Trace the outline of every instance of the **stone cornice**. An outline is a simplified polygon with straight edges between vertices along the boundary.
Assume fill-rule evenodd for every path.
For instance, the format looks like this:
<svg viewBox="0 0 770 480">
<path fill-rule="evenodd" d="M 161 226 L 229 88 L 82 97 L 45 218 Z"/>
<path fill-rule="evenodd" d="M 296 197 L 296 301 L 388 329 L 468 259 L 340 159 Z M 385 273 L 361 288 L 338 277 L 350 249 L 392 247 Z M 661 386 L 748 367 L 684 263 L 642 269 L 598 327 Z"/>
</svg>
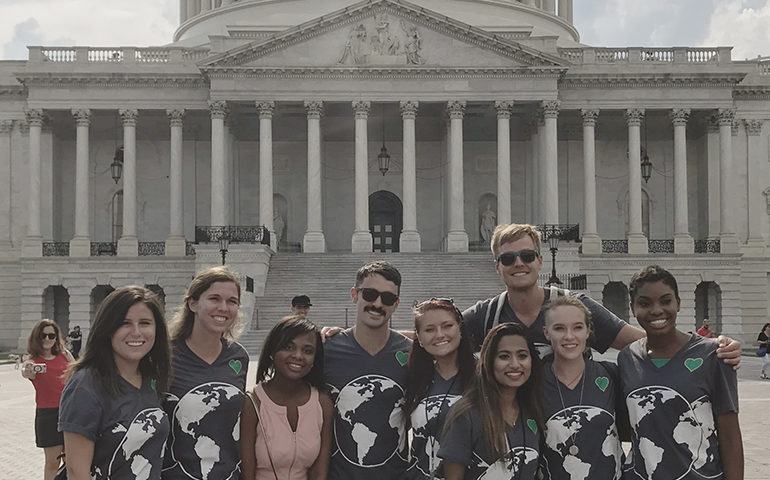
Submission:
<svg viewBox="0 0 770 480">
<path fill-rule="evenodd" d="M 360 21 L 377 13 L 384 12 L 406 18 L 412 22 L 515 60 L 528 66 L 557 68 L 564 72 L 570 63 L 557 56 L 545 53 L 511 40 L 504 40 L 483 30 L 415 5 L 397 0 L 368 0 L 331 13 L 292 28 L 265 41 L 256 41 L 212 57 L 201 65 L 201 70 L 205 72 L 214 67 L 241 65 L 250 61 L 315 37 L 322 34 Z"/>
<path fill-rule="evenodd" d="M 24 98 L 27 94 L 25 87 L 21 85 L 17 86 L 10 86 L 6 85 L 4 86 L 0 86 L 0 98 L 5 97 L 15 97 Z"/>
<path fill-rule="evenodd" d="M 54 74 L 28 75 L 22 74 L 16 77 L 26 87 L 60 87 L 65 86 L 69 88 L 75 87 L 88 88 L 98 87 L 125 88 L 143 87 L 148 88 L 168 87 L 175 88 L 209 88 L 209 83 L 202 75 L 106 75 L 102 73 L 80 74 Z"/>
<path fill-rule="evenodd" d="M 631 88 L 644 87 L 691 88 L 695 87 L 718 88 L 733 87 L 743 79 L 745 75 L 732 73 L 718 74 L 663 73 L 659 74 L 624 74 L 619 72 L 618 74 L 568 74 L 559 80 L 559 88 Z"/>
<path fill-rule="evenodd" d="M 207 69 L 206 73 L 210 79 L 257 78 L 271 78 L 286 79 L 297 78 L 340 79 L 434 79 L 487 78 L 518 78 L 559 79 L 560 72 L 548 69 L 531 69 L 516 67 L 473 67 L 461 68 L 439 67 L 337 67 L 228 67 Z"/>
<path fill-rule="evenodd" d="M 739 86 L 733 89 L 733 98 L 737 100 L 770 100 L 770 86 L 764 87 L 747 87 Z"/>
</svg>

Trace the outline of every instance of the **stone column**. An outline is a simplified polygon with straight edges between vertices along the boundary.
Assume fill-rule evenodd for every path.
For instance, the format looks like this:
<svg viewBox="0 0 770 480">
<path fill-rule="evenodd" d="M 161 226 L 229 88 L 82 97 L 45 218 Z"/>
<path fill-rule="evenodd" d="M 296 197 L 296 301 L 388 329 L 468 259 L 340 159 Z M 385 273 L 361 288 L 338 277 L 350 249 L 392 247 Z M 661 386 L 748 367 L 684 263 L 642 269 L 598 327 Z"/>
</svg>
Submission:
<svg viewBox="0 0 770 480">
<path fill-rule="evenodd" d="M 303 239 L 303 253 L 322 253 L 326 251 L 325 237 L 323 231 L 322 186 L 321 153 L 321 139 L 320 120 L 323 113 L 323 101 L 307 101 L 304 103 L 307 114 L 308 143 L 307 148 L 307 229 Z"/>
<path fill-rule="evenodd" d="M 583 124 L 583 149 L 584 171 L 584 220 L 582 242 L 582 250 L 584 254 L 602 254 L 602 242 L 598 232 L 596 192 L 595 141 L 595 127 L 600 110 L 582 109 L 581 113 Z"/>
<path fill-rule="evenodd" d="M 352 237 L 352 252 L 371 252 L 373 248 L 373 242 L 369 226 L 368 195 L 368 144 L 367 125 L 371 102 L 367 101 L 353 101 L 352 105 L 355 115 L 355 204 L 354 231 Z"/>
<path fill-rule="evenodd" d="M 549 13 L 556 14 L 556 0 L 543 0 L 542 5 L 542 9 Z"/>
<path fill-rule="evenodd" d="M 689 222 L 687 175 L 686 129 L 690 114 L 690 109 L 673 109 L 671 115 L 674 131 L 674 251 L 678 254 L 694 254 L 694 241 L 689 232 Z"/>
<path fill-rule="evenodd" d="M 720 237 L 721 226 L 720 225 L 720 209 L 719 150 L 719 128 L 717 115 L 712 115 L 706 118 L 706 149 L 707 157 L 706 161 L 707 175 L 707 193 L 705 197 L 705 201 L 707 206 L 707 238 L 710 240 L 718 240 Z"/>
<path fill-rule="evenodd" d="M 400 252 L 421 252 L 421 238 L 417 228 L 416 195 L 416 143 L 415 122 L 419 103 L 415 101 L 400 101 L 403 129 L 403 226 L 399 241 Z"/>
<path fill-rule="evenodd" d="M 760 257 L 766 254 L 766 242 L 763 236 L 764 231 L 763 227 L 767 222 L 766 212 L 767 206 L 763 190 L 767 185 L 762 185 L 767 179 L 762 177 L 765 170 L 762 166 L 763 159 L 767 159 L 767 151 L 763 151 L 761 134 L 764 120 L 744 120 L 745 129 L 747 134 L 747 145 L 748 173 L 747 177 L 748 221 L 748 236 L 746 245 L 741 249 L 744 256 Z"/>
<path fill-rule="evenodd" d="M 463 145 L 463 120 L 466 101 L 448 101 L 447 108 L 450 119 L 450 136 L 451 154 L 449 167 L 450 177 L 449 227 L 446 244 L 448 252 L 468 252 L 468 236 L 464 228 L 464 179 L 463 164 L 464 160 Z"/>
<path fill-rule="evenodd" d="M 166 113 L 170 122 L 170 163 L 169 186 L 170 203 L 169 218 L 169 235 L 165 244 L 165 255 L 184 257 L 186 252 L 186 245 L 184 233 L 183 188 L 183 127 L 184 109 L 168 109 Z"/>
<path fill-rule="evenodd" d="M 560 102 L 556 100 L 552 101 L 546 101 L 542 102 L 544 119 L 544 132 L 545 136 L 544 141 L 543 170 L 545 191 L 541 192 L 544 205 L 543 220 L 546 224 L 559 224 L 558 173 L 558 153 L 557 120 Z"/>
<path fill-rule="evenodd" d="M 136 145 L 136 126 L 138 115 L 138 111 L 134 109 L 120 109 L 119 113 L 122 119 L 123 125 L 124 148 L 123 177 L 123 230 L 118 242 L 117 256 L 138 256 L 137 218 L 136 214 L 137 200 L 136 190 L 137 184 Z"/>
<path fill-rule="evenodd" d="M 228 194 L 227 190 L 225 156 L 225 141 L 224 120 L 227 113 L 227 105 L 226 101 L 211 101 L 209 104 L 211 120 L 211 208 L 210 226 L 224 226 L 229 224 L 228 220 L 228 213 L 226 210 L 226 197 Z"/>
<path fill-rule="evenodd" d="M 188 20 L 192 18 L 198 14 L 196 2 L 196 0 L 187 0 L 187 18 Z"/>
<path fill-rule="evenodd" d="M 41 136 L 44 119 L 44 114 L 42 110 L 26 110 L 26 121 L 29 126 L 29 169 L 28 174 L 29 178 L 27 204 L 27 233 L 22 246 L 22 257 L 42 257 L 41 212 L 41 193 L 40 189 L 41 179 Z"/>
<path fill-rule="evenodd" d="M 558 16 L 562 18 L 566 21 L 571 24 L 573 23 L 573 0 L 559 0 L 558 5 Z"/>
<path fill-rule="evenodd" d="M 90 214 L 89 143 L 89 132 L 92 112 L 88 109 L 73 109 L 72 113 L 76 120 L 76 163 L 75 186 L 75 229 L 74 236 L 70 243 L 70 257 L 90 257 L 90 235 L 89 226 Z"/>
<path fill-rule="evenodd" d="M 543 223 L 539 221 L 542 217 L 542 206 L 540 201 L 542 188 L 541 181 L 541 172 L 540 155 L 542 143 L 540 137 L 541 124 L 542 116 L 538 113 L 531 119 L 530 126 L 530 136 L 531 150 L 530 167 L 531 174 L 528 176 L 532 179 L 529 183 L 531 186 L 530 198 L 531 206 L 531 216 L 529 222 L 532 224 Z"/>
<path fill-rule="evenodd" d="M 527 5 L 532 7 L 536 7 L 536 0 L 523 0 L 523 3 Z"/>
<path fill-rule="evenodd" d="M 213 1 L 215 0 L 202 0 L 201 3 L 201 8 L 202 12 L 210 11 L 213 7 Z"/>
<path fill-rule="evenodd" d="M 180 6 L 180 24 L 185 22 L 187 19 L 187 0 L 179 0 Z"/>
<path fill-rule="evenodd" d="M 721 252 L 730 254 L 739 253 L 740 249 L 739 241 L 735 229 L 734 217 L 736 213 L 734 207 L 734 197 L 735 193 L 733 156 L 732 147 L 732 127 L 735 116 L 735 109 L 719 109 L 718 116 L 720 147 L 720 235 Z"/>
<path fill-rule="evenodd" d="M 644 115 L 644 109 L 629 109 L 625 112 L 628 128 L 628 156 L 629 176 L 628 213 L 629 219 L 627 237 L 629 254 L 648 254 L 648 242 L 643 232 L 642 219 L 641 158 L 640 128 Z"/>
<path fill-rule="evenodd" d="M 270 232 L 271 244 L 277 238 L 274 231 L 273 218 L 273 169 L 272 118 L 275 106 L 274 101 L 257 101 L 256 105 L 259 112 L 259 150 L 260 156 L 259 161 L 260 169 L 259 173 L 260 185 L 259 191 L 260 207 L 259 211 L 260 213 L 259 222 Z M 278 250 L 278 244 L 272 245 L 273 250 Z"/>
<path fill-rule="evenodd" d="M 511 160 L 510 155 L 510 124 L 511 110 L 513 106 L 513 101 L 496 101 L 495 106 L 497 113 L 497 224 L 506 224 L 511 223 L 511 181 L 510 164 Z"/>
<path fill-rule="evenodd" d="M 8 251 L 12 248 L 11 235 L 11 166 L 12 161 L 11 150 L 11 133 L 13 129 L 13 120 L 0 120 L 0 258 L 3 258 L 3 253 Z"/>
</svg>

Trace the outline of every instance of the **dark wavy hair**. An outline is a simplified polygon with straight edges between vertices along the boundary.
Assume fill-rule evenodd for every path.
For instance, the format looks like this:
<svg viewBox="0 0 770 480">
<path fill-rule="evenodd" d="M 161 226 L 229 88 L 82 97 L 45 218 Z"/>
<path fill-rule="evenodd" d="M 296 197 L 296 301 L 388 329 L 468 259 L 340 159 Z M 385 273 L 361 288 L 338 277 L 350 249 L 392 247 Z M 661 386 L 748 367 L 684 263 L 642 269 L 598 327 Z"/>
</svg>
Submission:
<svg viewBox="0 0 770 480">
<path fill-rule="evenodd" d="M 274 376 L 274 357 L 277 352 L 285 347 L 299 335 L 310 333 L 316 338 L 316 347 L 314 361 L 310 371 L 303 379 L 319 390 L 323 391 L 325 387 L 324 368 L 324 351 L 320 331 L 315 324 L 302 315 L 292 315 L 283 318 L 276 323 L 266 337 L 260 356 L 256 376 L 256 382 L 260 383 Z"/>
<path fill-rule="evenodd" d="M 481 417 L 484 442 L 492 458 L 500 458 L 507 450 L 506 423 L 502 416 L 499 385 L 494 377 L 494 361 L 500 341 L 505 336 L 520 336 L 526 340 L 532 364 L 530 376 L 524 384 L 518 388 L 516 396 L 520 408 L 531 414 L 538 426 L 540 432 L 544 431 L 544 413 L 542 405 L 542 363 L 532 340 L 526 335 L 526 329 L 522 324 L 505 322 L 491 329 L 483 341 L 474 381 L 459 401 L 451 409 L 443 432 L 448 431 L 454 421 L 473 407 L 478 410 Z"/>
<path fill-rule="evenodd" d="M 355 286 L 357 288 L 363 281 L 367 277 L 376 274 L 380 275 L 397 286 L 399 294 L 402 280 L 401 274 L 395 266 L 388 262 L 384 261 L 376 261 L 365 264 L 357 270 Z"/>
<path fill-rule="evenodd" d="M 85 352 L 78 361 L 71 365 L 68 371 L 68 376 L 82 369 L 88 369 L 95 375 L 99 382 L 112 397 L 121 395 L 120 376 L 115 363 L 112 345 L 112 336 L 122 326 L 128 311 L 134 305 L 140 303 L 149 308 L 153 315 L 155 326 L 155 339 L 152 349 L 139 361 L 139 370 L 143 377 L 148 377 L 156 381 L 156 390 L 159 394 L 167 391 L 171 369 L 169 336 L 160 301 L 154 293 L 145 287 L 137 286 L 124 286 L 110 293 L 101 304 L 96 314 L 88 336 Z"/>
<path fill-rule="evenodd" d="M 31 356 L 38 357 L 42 357 L 43 353 L 42 340 L 42 334 L 45 327 L 52 327 L 57 337 L 54 344 L 51 349 L 51 354 L 55 356 L 63 353 L 66 348 L 62 337 L 62 333 L 58 325 L 50 319 L 42 319 L 35 324 L 30 333 L 27 343 L 27 351 Z"/>
<path fill-rule="evenodd" d="M 432 299 L 416 306 L 413 311 L 414 315 L 414 326 L 415 332 L 419 331 L 419 320 L 426 312 L 434 310 L 441 310 L 449 312 L 458 324 L 460 331 L 460 341 L 457 352 L 457 362 L 460 385 L 464 391 L 469 386 L 474 377 L 475 361 L 469 333 L 467 335 L 462 315 L 451 299 Z M 422 399 L 426 397 L 431 387 L 435 373 L 434 358 L 427 352 L 416 338 L 409 353 L 407 368 L 407 378 L 406 382 L 404 412 L 408 415 L 412 413 Z"/>
</svg>

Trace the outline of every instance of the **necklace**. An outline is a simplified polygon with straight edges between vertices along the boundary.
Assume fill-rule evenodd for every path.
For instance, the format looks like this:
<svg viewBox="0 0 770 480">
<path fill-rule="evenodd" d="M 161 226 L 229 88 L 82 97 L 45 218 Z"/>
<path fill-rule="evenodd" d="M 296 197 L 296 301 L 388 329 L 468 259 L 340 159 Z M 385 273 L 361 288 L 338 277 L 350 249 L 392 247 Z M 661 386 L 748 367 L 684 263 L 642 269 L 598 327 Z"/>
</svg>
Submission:
<svg viewBox="0 0 770 480">
<path fill-rule="evenodd" d="M 570 455 L 577 456 L 579 452 L 579 448 L 576 444 L 575 439 L 576 432 L 573 432 L 569 439 L 571 444 L 568 449 Z M 563 396 L 559 385 L 560 381 L 555 371 L 555 366 L 551 365 L 556 382 L 557 389 L 562 407 L 563 411 L 566 408 Z M 579 401 L 577 405 L 582 405 L 585 382 L 585 367 L 584 369 L 581 381 L 581 387 Z"/>
<path fill-rule="evenodd" d="M 515 462 L 513 450 L 513 442 L 510 436 L 507 425 L 506 426 L 506 438 L 509 448 L 509 453 L 511 460 L 511 464 L 514 465 L 515 473 L 513 480 L 520 480 L 525 461 L 526 461 L 526 426 L 520 421 L 522 417 L 522 409 L 520 408 L 514 425 L 511 429 L 515 428 L 515 425 L 519 425 L 522 433 L 522 447 L 525 451 L 525 455 L 521 458 L 518 466 L 515 466 Z"/>
<path fill-rule="evenodd" d="M 443 395 L 440 403 L 436 417 L 436 430 L 432 435 L 428 427 L 429 422 L 427 397 L 424 399 L 426 400 L 425 405 L 426 435 L 431 447 L 429 455 L 429 471 L 430 479 L 434 480 L 434 472 L 435 444 L 436 440 L 435 437 L 438 433 L 442 418 L 441 417 L 443 408 L 446 401 L 455 384 L 460 372 L 458 371 L 454 377 L 447 390 Z M 436 381 L 434 376 L 434 380 L 432 383 Z"/>
</svg>

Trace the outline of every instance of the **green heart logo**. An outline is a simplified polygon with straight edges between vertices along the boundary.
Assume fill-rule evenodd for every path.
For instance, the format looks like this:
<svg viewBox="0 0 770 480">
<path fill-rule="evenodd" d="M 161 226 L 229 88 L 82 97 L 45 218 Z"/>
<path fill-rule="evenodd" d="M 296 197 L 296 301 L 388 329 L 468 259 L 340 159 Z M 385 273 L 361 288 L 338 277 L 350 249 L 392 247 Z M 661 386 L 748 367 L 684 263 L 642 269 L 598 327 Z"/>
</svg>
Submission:
<svg viewBox="0 0 770 480">
<path fill-rule="evenodd" d="M 156 391 L 156 387 L 157 383 L 155 379 L 152 379 L 151 382 L 151 388 L 155 391 Z"/>
<path fill-rule="evenodd" d="M 408 359 L 408 355 L 406 352 L 398 351 L 400 352 L 396 352 L 395 356 L 399 364 L 402 366 L 406 365 Z"/>
<path fill-rule="evenodd" d="M 609 379 L 606 377 L 601 376 L 603 377 L 600 377 L 596 378 L 595 383 L 602 392 L 606 391 L 607 388 L 609 384 Z"/>
<path fill-rule="evenodd" d="M 537 430 L 538 430 L 536 422 L 532 419 L 528 419 L 526 423 L 527 423 L 527 425 L 534 434 L 537 434 Z"/>
<path fill-rule="evenodd" d="M 242 368 L 242 364 L 240 360 L 230 360 L 229 365 L 235 372 L 237 374 L 241 373 Z"/>
<path fill-rule="evenodd" d="M 684 364 L 689 371 L 692 372 L 694 371 L 703 365 L 704 361 L 702 358 L 687 358 L 684 363 Z"/>
</svg>

